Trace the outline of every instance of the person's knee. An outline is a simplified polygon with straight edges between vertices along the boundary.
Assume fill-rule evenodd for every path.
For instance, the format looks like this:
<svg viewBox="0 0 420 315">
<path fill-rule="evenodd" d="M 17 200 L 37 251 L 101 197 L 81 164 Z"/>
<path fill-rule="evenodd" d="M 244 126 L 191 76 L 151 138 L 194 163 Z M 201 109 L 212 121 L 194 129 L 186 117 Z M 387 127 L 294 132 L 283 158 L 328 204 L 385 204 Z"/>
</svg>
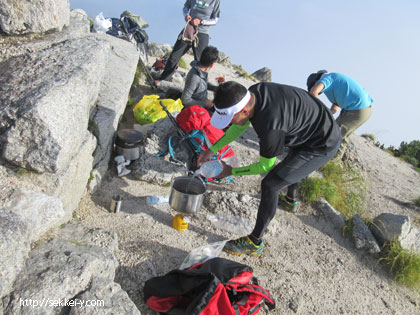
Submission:
<svg viewBox="0 0 420 315">
<path fill-rule="evenodd" d="M 275 174 L 268 174 L 261 182 L 261 187 L 262 191 L 271 191 L 273 192 L 278 191 L 282 188 L 288 185 L 289 184 Z"/>
</svg>

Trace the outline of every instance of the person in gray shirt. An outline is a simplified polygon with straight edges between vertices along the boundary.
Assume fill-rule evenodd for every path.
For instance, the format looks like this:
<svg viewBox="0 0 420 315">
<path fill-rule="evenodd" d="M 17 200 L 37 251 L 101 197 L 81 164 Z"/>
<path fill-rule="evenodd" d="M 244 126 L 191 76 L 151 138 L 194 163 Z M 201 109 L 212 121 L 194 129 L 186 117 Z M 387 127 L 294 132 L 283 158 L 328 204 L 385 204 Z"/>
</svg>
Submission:
<svg viewBox="0 0 420 315">
<path fill-rule="evenodd" d="M 192 25 L 192 27 L 197 28 L 197 40 L 193 41 L 193 42 L 183 39 L 184 29 L 183 29 L 178 37 L 176 42 L 166 64 L 165 68 L 160 77 L 159 80 L 165 80 L 170 78 L 177 67 L 177 65 L 182 56 L 192 47 L 194 55 L 195 61 L 199 62 L 201 54 L 205 47 L 207 47 L 209 42 L 209 27 L 217 24 L 220 14 L 220 0 L 186 0 L 184 5 L 183 12 L 185 17 L 185 21 Z"/>
<path fill-rule="evenodd" d="M 218 49 L 212 46 L 208 46 L 202 52 L 199 63 L 194 65 L 188 73 L 186 78 L 185 85 L 181 98 L 184 107 L 188 107 L 194 105 L 198 105 L 207 109 L 213 108 L 213 102 L 207 98 L 208 94 L 208 90 L 214 91 L 218 87 L 208 82 L 208 72 L 214 65 L 217 61 L 218 57 Z"/>
</svg>

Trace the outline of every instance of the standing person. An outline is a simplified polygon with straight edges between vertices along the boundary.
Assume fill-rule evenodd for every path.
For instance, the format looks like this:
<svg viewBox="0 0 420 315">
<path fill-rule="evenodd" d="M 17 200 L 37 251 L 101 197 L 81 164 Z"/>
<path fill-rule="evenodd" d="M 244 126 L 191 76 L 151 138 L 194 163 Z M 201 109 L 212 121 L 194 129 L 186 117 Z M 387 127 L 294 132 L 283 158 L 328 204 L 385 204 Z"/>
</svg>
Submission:
<svg viewBox="0 0 420 315">
<path fill-rule="evenodd" d="M 342 144 L 334 160 L 337 161 L 341 160 L 345 152 L 348 143 L 348 139 L 351 134 L 369 119 L 372 113 L 372 106 L 373 100 L 366 90 L 354 79 L 343 74 L 337 73 L 329 73 L 325 70 L 321 70 L 316 73 L 310 74 L 307 79 L 307 86 L 309 93 L 318 98 L 320 94 L 324 93 L 332 105 L 330 109 L 333 115 L 341 109 L 337 122 L 341 129 L 342 139 Z"/>
<path fill-rule="evenodd" d="M 212 84 L 208 82 L 208 73 L 218 59 L 218 49 L 212 46 L 207 46 L 203 51 L 200 58 L 198 65 L 194 65 L 188 73 L 186 78 L 185 85 L 181 98 L 182 103 L 185 107 L 189 107 L 193 105 L 198 105 L 205 108 L 209 109 L 213 107 L 213 102 L 207 98 L 208 94 L 207 90 L 216 91 L 217 86 Z"/>
<path fill-rule="evenodd" d="M 332 115 L 323 103 L 318 99 L 312 97 L 305 90 L 291 86 L 272 83 L 259 83 L 252 86 L 248 90 L 240 84 L 232 81 L 220 85 L 216 91 L 214 101 L 215 110 L 210 123 L 217 128 L 222 129 L 231 124 L 225 135 L 206 151 L 202 152 L 198 159 L 198 165 L 206 161 L 221 147 L 231 142 L 240 136 L 251 124 L 259 137 L 260 153 L 259 162 L 246 166 L 234 168 L 224 164 L 220 177 L 233 175 L 238 176 L 259 174 L 269 172 L 261 182 L 261 199 L 254 229 L 250 235 L 228 241 L 224 249 L 228 253 L 239 255 L 244 254 L 257 257 L 261 255 L 263 246 L 262 238 L 270 222 L 275 215 L 281 188 L 288 186 L 287 196 L 281 196 L 280 202 L 286 210 L 295 211 L 298 205 L 296 198 L 297 190 L 300 181 L 308 175 L 328 162 L 336 153 L 341 143 L 341 136 L 339 128 Z M 282 153 L 284 147 L 289 148 L 288 155 L 279 163 L 275 166 L 276 157 Z"/>
<path fill-rule="evenodd" d="M 165 68 L 160 77 L 160 80 L 165 80 L 173 74 L 181 57 L 192 47 L 195 61 L 199 62 L 201 54 L 205 47 L 207 47 L 209 42 L 209 27 L 215 25 L 218 21 L 220 14 L 220 0 L 186 0 L 183 10 L 186 22 L 188 22 L 185 30 L 189 39 L 184 39 L 184 28 L 180 33 L 166 64 Z M 191 33 L 196 31 L 197 29 L 197 39 L 191 39 Z M 194 27 L 194 30 L 189 29 Z"/>
</svg>

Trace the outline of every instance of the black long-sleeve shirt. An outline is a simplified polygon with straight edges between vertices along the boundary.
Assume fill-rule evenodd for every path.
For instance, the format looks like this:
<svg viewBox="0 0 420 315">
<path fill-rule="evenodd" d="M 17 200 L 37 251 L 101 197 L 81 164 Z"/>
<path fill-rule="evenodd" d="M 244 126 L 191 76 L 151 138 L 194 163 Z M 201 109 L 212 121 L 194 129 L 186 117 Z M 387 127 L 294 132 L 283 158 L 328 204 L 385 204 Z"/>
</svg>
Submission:
<svg viewBox="0 0 420 315">
<path fill-rule="evenodd" d="M 250 87 L 249 91 L 253 93 L 256 99 L 255 103 L 254 114 L 250 120 L 252 125 L 260 139 L 260 155 L 266 158 L 271 158 L 277 156 L 282 153 L 284 147 L 297 148 L 310 152 L 317 153 L 327 152 L 336 147 L 340 139 L 340 129 L 334 118 L 325 105 L 318 99 L 312 96 L 306 91 L 296 87 L 274 83 L 259 83 Z"/>
</svg>

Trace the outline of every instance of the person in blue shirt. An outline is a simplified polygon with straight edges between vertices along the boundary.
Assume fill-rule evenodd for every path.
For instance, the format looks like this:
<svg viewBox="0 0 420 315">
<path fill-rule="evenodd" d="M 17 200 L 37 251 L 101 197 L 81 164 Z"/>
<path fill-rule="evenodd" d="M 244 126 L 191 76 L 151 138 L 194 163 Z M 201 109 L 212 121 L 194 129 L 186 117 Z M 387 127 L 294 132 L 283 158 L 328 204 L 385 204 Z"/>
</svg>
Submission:
<svg viewBox="0 0 420 315">
<path fill-rule="evenodd" d="M 369 119 L 372 113 L 372 107 L 373 99 L 363 87 L 354 79 L 346 75 L 339 73 L 329 73 L 325 70 L 321 70 L 316 73 L 310 74 L 307 79 L 307 87 L 310 94 L 317 98 L 320 94 L 324 93 L 325 95 L 332 104 L 330 110 L 332 114 L 337 113 L 341 108 L 341 112 L 336 120 L 340 127 L 342 135 L 342 144 L 334 160 L 335 161 L 341 160 L 345 152 L 348 142 L 349 136 Z"/>
</svg>

